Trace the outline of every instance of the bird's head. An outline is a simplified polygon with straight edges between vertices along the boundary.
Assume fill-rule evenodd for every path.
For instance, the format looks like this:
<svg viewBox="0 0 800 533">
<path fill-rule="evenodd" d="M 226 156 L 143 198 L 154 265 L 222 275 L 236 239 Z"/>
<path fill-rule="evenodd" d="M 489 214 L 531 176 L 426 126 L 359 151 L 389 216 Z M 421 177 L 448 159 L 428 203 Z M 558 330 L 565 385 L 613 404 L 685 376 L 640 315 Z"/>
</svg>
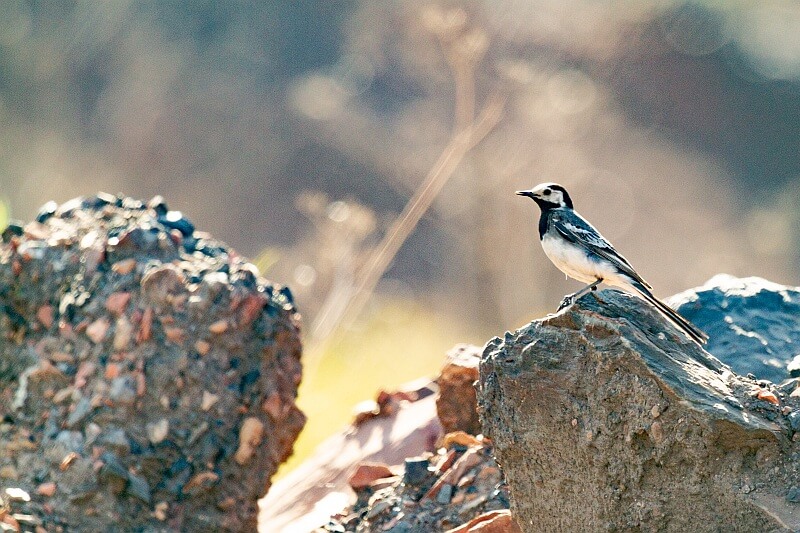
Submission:
<svg viewBox="0 0 800 533">
<path fill-rule="evenodd" d="M 532 199 L 543 209 L 564 207 L 573 208 L 573 205 L 570 196 L 564 187 L 558 184 L 552 183 L 542 183 L 529 190 L 516 191 L 517 195 L 528 197 Z"/>
</svg>

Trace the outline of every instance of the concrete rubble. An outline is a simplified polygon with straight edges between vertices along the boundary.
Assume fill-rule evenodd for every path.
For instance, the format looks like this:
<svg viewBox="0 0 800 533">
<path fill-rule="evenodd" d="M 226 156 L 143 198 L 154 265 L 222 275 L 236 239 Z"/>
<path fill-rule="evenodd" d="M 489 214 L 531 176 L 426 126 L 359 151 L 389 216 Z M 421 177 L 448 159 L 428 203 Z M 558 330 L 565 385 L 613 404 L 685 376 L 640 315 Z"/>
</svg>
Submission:
<svg viewBox="0 0 800 533">
<path fill-rule="evenodd" d="M 256 528 L 257 500 L 269 489 L 271 476 L 288 455 L 305 419 L 294 403 L 301 376 L 299 322 L 290 291 L 261 279 L 255 267 L 213 237 L 196 229 L 182 213 L 170 210 L 160 196 L 146 202 L 104 193 L 59 204 L 48 203 L 30 224 L 12 223 L 3 231 L 0 259 L 0 523 L 9 531 L 252 531 Z"/>
</svg>

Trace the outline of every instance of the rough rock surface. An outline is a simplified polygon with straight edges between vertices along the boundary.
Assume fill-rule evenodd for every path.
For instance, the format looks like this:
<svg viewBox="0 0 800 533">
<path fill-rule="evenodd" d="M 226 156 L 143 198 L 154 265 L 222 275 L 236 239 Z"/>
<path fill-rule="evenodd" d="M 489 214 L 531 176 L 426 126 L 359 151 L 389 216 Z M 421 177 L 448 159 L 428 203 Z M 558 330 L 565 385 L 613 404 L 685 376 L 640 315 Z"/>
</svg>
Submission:
<svg viewBox="0 0 800 533">
<path fill-rule="evenodd" d="M 745 375 L 750 372 L 758 378 L 778 382 L 790 378 L 790 372 L 787 366 L 800 352 L 800 288 L 776 284 L 758 277 L 738 278 L 727 275 L 718 275 L 701 287 L 689 290 L 672 297 L 669 301 L 680 313 L 709 334 L 710 339 L 705 349 L 727 364 L 736 372 Z"/>
<path fill-rule="evenodd" d="M 489 342 L 481 360 L 479 404 L 484 430 L 494 441 L 496 455 L 511 489 L 512 511 L 524 531 L 797 531 L 800 527 L 800 492 L 797 486 L 800 455 L 794 432 L 800 429 L 800 401 L 792 394 L 796 382 L 780 386 L 740 376 L 681 334 L 645 303 L 614 290 L 588 295 L 568 309 Z M 715 336 L 708 321 L 698 323 Z"/>
<path fill-rule="evenodd" d="M 132 199 L 103 194 L 45 206 L 34 223 L 10 225 L 3 233 L 0 262 L 0 496 L 9 507 L 1 518 L 13 529 L 51 531 L 240 531 L 256 529 L 257 499 L 264 494 L 278 465 L 288 456 L 305 419 L 293 402 L 301 376 L 298 319 L 289 292 L 259 278 L 256 269 L 209 235 L 196 231 L 190 221 L 157 198 L 146 204 Z"/>
<path fill-rule="evenodd" d="M 478 416 L 475 383 L 478 379 L 478 367 L 482 349 L 473 345 L 461 344 L 453 348 L 448 354 L 443 368 L 437 380 L 440 391 L 436 398 L 437 413 L 445 433 L 461 431 L 476 435 L 481 433 L 480 421 Z"/>
</svg>

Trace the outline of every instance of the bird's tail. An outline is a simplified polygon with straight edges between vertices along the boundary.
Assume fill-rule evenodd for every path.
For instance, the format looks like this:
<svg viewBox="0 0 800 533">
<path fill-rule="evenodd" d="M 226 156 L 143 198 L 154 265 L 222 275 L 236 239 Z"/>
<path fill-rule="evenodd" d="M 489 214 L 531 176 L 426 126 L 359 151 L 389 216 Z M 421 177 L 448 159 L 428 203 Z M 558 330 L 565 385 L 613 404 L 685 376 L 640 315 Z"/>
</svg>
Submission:
<svg viewBox="0 0 800 533">
<path fill-rule="evenodd" d="M 683 317 L 652 294 L 650 290 L 640 283 L 636 282 L 631 284 L 644 299 L 655 307 L 669 320 L 680 329 L 689 337 L 699 344 L 705 344 L 708 339 L 708 335 Z"/>
</svg>

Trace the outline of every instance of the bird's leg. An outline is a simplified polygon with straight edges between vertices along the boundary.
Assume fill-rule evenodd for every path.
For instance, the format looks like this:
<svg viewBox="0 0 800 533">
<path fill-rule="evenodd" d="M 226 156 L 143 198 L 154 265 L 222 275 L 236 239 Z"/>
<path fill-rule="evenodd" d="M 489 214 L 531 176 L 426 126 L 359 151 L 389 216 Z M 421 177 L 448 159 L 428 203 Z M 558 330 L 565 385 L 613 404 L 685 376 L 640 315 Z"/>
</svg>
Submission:
<svg viewBox="0 0 800 533">
<path fill-rule="evenodd" d="M 582 296 L 587 293 L 591 291 L 595 291 L 597 287 L 603 280 L 601 279 L 597 279 L 592 283 L 572 294 L 565 296 L 560 305 L 557 311 L 559 311 L 569 306 Z"/>
</svg>

